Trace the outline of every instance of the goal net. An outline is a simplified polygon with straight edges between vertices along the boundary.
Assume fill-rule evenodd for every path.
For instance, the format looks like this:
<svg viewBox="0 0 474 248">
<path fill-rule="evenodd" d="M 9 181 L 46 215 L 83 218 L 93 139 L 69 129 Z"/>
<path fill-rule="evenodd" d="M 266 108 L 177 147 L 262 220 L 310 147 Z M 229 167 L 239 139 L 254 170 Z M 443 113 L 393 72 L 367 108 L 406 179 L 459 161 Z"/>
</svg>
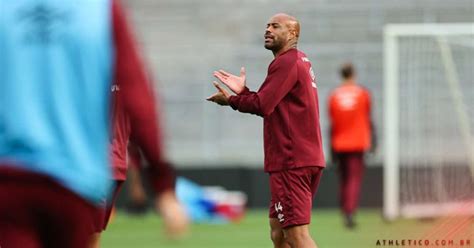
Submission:
<svg viewBox="0 0 474 248">
<path fill-rule="evenodd" d="M 391 219 L 398 217 L 434 217 L 443 215 L 474 214 L 474 37 L 474 22 L 465 24 L 407 24 L 386 26 L 384 34 L 384 79 L 385 83 L 384 104 L 384 214 L 386 218 Z"/>
</svg>

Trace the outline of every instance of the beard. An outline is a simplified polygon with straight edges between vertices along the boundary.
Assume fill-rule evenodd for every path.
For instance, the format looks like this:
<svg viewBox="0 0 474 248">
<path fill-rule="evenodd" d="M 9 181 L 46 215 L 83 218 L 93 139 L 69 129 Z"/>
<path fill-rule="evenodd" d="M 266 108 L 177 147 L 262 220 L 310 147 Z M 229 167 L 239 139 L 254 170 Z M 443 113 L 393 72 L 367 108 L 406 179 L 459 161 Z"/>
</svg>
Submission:
<svg viewBox="0 0 474 248">
<path fill-rule="evenodd" d="M 278 51 L 283 48 L 284 45 L 282 41 L 276 38 L 275 38 L 271 40 L 272 41 L 268 43 L 264 43 L 264 47 L 267 49 L 276 52 L 274 51 Z"/>
</svg>

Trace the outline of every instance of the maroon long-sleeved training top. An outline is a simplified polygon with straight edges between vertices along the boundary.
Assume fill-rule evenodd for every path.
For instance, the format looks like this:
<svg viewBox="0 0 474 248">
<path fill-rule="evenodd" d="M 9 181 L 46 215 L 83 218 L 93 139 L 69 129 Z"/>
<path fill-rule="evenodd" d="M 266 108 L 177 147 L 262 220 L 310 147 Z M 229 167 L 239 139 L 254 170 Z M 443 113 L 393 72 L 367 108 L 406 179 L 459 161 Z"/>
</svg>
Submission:
<svg viewBox="0 0 474 248">
<path fill-rule="evenodd" d="M 232 108 L 241 112 L 258 115 L 264 117 L 264 168 L 266 172 L 272 172 L 302 167 L 313 166 L 325 167 L 319 119 L 319 108 L 317 88 L 314 73 L 310 62 L 304 53 L 296 49 L 290 49 L 274 59 L 269 66 L 267 76 L 257 93 L 246 88 L 240 94 L 230 97 L 229 101 Z"/>
</svg>

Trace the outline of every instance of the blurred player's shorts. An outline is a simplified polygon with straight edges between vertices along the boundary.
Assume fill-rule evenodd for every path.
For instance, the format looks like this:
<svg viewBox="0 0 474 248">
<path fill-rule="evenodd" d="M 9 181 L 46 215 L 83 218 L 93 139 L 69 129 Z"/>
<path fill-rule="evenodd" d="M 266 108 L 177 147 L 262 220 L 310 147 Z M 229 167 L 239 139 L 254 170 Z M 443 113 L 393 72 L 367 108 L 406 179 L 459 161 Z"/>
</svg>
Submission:
<svg viewBox="0 0 474 248">
<path fill-rule="evenodd" d="M 247 197 L 245 193 L 238 191 L 228 191 L 219 186 L 205 187 L 199 185 L 187 179 L 181 177 L 177 179 L 176 193 L 179 200 L 185 207 L 187 214 L 193 222 L 224 223 L 239 221 L 245 214 L 245 210 L 247 201 Z"/>
</svg>

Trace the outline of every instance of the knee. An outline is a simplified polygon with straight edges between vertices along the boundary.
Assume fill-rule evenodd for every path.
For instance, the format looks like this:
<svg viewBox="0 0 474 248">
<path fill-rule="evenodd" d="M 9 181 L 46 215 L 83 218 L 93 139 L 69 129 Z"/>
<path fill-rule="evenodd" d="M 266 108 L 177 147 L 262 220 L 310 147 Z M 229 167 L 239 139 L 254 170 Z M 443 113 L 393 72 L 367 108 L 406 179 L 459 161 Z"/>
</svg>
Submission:
<svg viewBox="0 0 474 248">
<path fill-rule="evenodd" d="M 282 230 L 280 229 L 276 230 L 271 230 L 271 239 L 274 244 L 280 244 L 284 242 L 284 234 Z"/>
</svg>

